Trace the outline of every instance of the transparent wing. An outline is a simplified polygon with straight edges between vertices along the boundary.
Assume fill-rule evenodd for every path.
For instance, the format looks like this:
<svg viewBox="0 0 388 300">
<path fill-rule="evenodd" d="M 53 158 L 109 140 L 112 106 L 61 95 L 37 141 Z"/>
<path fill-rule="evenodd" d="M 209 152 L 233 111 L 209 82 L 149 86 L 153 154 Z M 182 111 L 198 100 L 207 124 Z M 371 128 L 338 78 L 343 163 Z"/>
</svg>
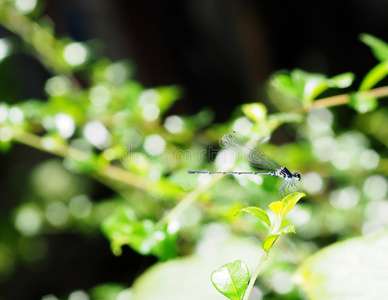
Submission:
<svg viewBox="0 0 388 300">
<path fill-rule="evenodd" d="M 222 137 L 220 141 L 220 145 L 225 148 L 230 149 L 240 156 L 247 160 L 253 167 L 257 169 L 268 170 L 276 170 L 282 167 L 276 162 L 276 161 L 262 152 L 256 144 L 248 140 L 244 137 L 235 131 L 231 131 Z"/>
</svg>

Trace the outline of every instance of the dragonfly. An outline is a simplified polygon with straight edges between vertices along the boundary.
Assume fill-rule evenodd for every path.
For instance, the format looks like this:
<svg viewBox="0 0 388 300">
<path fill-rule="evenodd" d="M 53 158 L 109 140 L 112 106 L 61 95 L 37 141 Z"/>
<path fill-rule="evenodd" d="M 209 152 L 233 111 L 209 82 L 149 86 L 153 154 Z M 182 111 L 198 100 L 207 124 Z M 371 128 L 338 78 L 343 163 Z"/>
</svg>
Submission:
<svg viewBox="0 0 388 300">
<path fill-rule="evenodd" d="M 283 197 L 289 193 L 296 191 L 300 191 L 295 182 L 301 180 L 301 175 L 297 172 L 293 173 L 289 171 L 289 169 L 281 165 L 272 158 L 264 153 L 256 144 L 251 141 L 247 141 L 244 137 L 235 131 L 231 131 L 223 136 L 220 140 L 220 145 L 225 148 L 231 150 L 248 161 L 253 167 L 261 171 L 210 171 L 188 170 L 187 174 L 215 174 L 238 175 L 265 175 L 276 176 L 284 179 L 285 181 L 283 185 L 278 190 L 279 195 Z"/>
</svg>

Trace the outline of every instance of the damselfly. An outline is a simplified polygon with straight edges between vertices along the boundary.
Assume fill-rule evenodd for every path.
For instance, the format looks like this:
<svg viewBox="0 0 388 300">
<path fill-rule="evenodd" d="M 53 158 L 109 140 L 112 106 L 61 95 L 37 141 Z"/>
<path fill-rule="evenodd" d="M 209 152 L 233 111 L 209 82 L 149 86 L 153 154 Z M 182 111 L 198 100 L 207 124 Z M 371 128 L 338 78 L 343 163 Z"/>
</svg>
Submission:
<svg viewBox="0 0 388 300">
<path fill-rule="evenodd" d="M 188 170 L 187 174 L 221 174 L 244 175 L 264 175 L 277 176 L 282 178 L 286 181 L 278 190 L 279 194 L 283 197 L 287 194 L 286 191 L 290 193 L 293 191 L 300 191 L 296 185 L 295 180 L 301 181 L 301 176 L 298 172 L 291 173 L 286 167 L 282 166 L 272 158 L 262 152 L 258 146 L 252 142 L 248 141 L 244 141 L 244 137 L 232 130 L 231 132 L 223 136 L 220 141 L 220 145 L 225 148 L 232 150 L 238 155 L 243 157 L 255 168 L 261 170 L 266 170 L 265 172 L 245 171 L 208 171 Z"/>
</svg>

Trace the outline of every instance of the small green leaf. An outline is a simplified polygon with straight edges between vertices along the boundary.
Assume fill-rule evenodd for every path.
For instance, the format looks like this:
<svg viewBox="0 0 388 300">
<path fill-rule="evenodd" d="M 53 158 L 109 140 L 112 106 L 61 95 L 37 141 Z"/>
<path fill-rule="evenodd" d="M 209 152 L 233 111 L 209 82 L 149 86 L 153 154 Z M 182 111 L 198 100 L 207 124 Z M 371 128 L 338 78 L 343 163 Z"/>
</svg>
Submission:
<svg viewBox="0 0 388 300">
<path fill-rule="evenodd" d="M 296 226 L 292 224 L 287 226 L 286 226 L 281 229 L 280 232 L 285 233 L 294 233 L 296 232 L 295 227 Z"/>
<path fill-rule="evenodd" d="M 360 40 L 365 44 L 370 47 L 374 55 L 377 59 L 381 61 L 388 60 L 388 44 L 382 40 L 371 35 L 365 33 L 360 35 Z"/>
<path fill-rule="evenodd" d="M 262 246 L 264 250 L 268 255 L 269 251 L 279 236 L 279 234 L 270 234 L 272 235 L 268 235 L 264 240 L 262 244 Z"/>
<path fill-rule="evenodd" d="M 297 192 L 298 193 L 293 193 L 288 195 L 284 198 L 282 199 L 283 207 L 281 213 L 279 214 L 283 217 L 289 212 L 302 197 L 307 196 L 303 193 Z"/>
<path fill-rule="evenodd" d="M 261 103 L 249 103 L 251 104 L 246 104 L 242 105 L 242 110 L 245 115 L 253 121 L 258 123 L 264 121 L 266 117 L 267 113 L 267 109 L 265 105 Z"/>
<path fill-rule="evenodd" d="M 361 83 L 359 89 L 359 91 L 367 91 L 374 87 L 375 85 L 388 75 L 388 61 L 385 61 L 381 62 L 373 68 L 366 74 Z"/>
<path fill-rule="evenodd" d="M 121 247 L 124 245 L 128 245 L 133 249 L 143 255 L 153 254 L 163 261 L 173 258 L 177 255 L 176 250 L 176 240 L 178 235 L 177 231 L 168 230 L 168 224 L 161 228 L 152 221 L 147 219 L 141 220 L 136 219 L 133 211 L 127 207 L 122 207 L 104 221 L 102 225 L 102 230 L 111 243 L 112 252 L 116 255 L 121 255 Z"/>
<path fill-rule="evenodd" d="M 245 212 L 251 214 L 255 216 L 264 222 L 269 226 L 271 226 L 271 223 L 269 218 L 267 214 L 263 209 L 256 207 L 248 207 L 238 210 L 235 215 L 240 214 L 238 213 Z"/>
<path fill-rule="evenodd" d="M 355 93 L 351 93 L 350 96 L 349 106 L 350 106 L 360 113 L 366 113 L 375 110 L 378 106 L 378 102 L 376 98 L 369 96 L 365 94 Z"/>
<path fill-rule="evenodd" d="M 247 267 L 245 263 L 240 260 L 234 261 L 236 262 L 226 264 L 222 266 L 218 269 L 212 272 L 211 276 L 211 280 L 215 288 L 222 294 L 228 298 L 232 300 L 241 300 L 245 293 L 247 286 L 249 282 L 249 272 Z"/>
<path fill-rule="evenodd" d="M 355 76 L 353 73 L 349 72 L 341 74 L 340 74 L 328 79 L 327 83 L 330 88 L 346 88 L 350 86 L 353 82 L 355 78 Z"/>
<path fill-rule="evenodd" d="M 302 94 L 298 93 L 298 89 L 295 87 L 290 75 L 288 74 L 280 73 L 274 75 L 271 82 L 274 87 L 280 92 L 286 95 L 293 96 L 299 98 Z"/>
</svg>

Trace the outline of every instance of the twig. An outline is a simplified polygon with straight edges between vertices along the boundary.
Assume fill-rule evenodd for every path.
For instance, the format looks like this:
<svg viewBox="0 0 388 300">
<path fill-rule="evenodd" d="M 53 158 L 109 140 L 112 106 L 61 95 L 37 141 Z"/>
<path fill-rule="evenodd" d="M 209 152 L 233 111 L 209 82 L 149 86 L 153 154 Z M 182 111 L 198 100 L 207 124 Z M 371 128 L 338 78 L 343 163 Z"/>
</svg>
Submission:
<svg viewBox="0 0 388 300">
<path fill-rule="evenodd" d="M 77 149 L 73 148 L 66 144 L 56 144 L 52 147 L 45 147 L 43 138 L 40 137 L 31 133 L 25 132 L 19 129 L 11 128 L 13 132 L 13 140 L 48 153 L 56 155 L 61 157 L 74 159 L 79 161 L 83 161 L 89 157 L 89 154 L 81 151 Z M 124 169 L 109 164 L 101 169 L 96 170 L 95 174 L 90 174 L 92 175 L 105 178 L 114 180 L 134 187 L 141 190 L 147 190 L 148 182 L 143 178 L 135 175 L 129 172 Z"/>
<path fill-rule="evenodd" d="M 260 272 L 261 268 L 263 264 L 267 259 L 267 256 L 265 252 L 263 251 L 258 265 L 257 266 L 254 272 L 254 273 L 250 279 L 249 284 L 246 290 L 244 295 L 243 300 L 248 300 L 254 285 L 257 278 Z"/>
<path fill-rule="evenodd" d="M 307 112 L 315 108 L 324 107 L 332 107 L 341 105 L 349 103 L 351 97 L 347 94 L 340 94 L 342 95 L 338 95 L 317 100 L 314 101 L 309 105 L 305 107 L 298 109 L 292 112 Z M 371 97 L 379 98 L 388 97 L 388 86 L 384 86 L 378 88 L 372 89 L 368 91 L 359 92 L 359 94 L 364 95 L 373 96 Z"/>
</svg>

